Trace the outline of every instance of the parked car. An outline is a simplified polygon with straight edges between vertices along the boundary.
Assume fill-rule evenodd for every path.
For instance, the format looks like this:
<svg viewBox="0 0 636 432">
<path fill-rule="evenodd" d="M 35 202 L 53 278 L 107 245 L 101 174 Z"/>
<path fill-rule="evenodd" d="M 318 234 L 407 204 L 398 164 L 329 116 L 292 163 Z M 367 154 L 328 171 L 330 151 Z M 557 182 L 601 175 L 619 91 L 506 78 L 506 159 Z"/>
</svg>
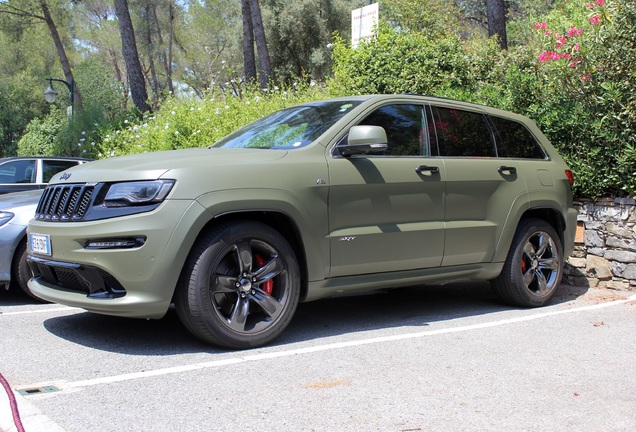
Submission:
<svg viewBox="0 0 636 432">
<path fill-rule="evenodd" d="M 26 261 L 27 251 L 26 229 L 29 221 L 34 217 L 35 211 L 43 189 L 26 191 L 0 195 L 0 287 L 7 289 L 19 288 L 32 297 L 32 295 L 26 284 L 32 275 Z"/>
<path fill-rule="evenodd" d="M 38 156 L 36 157 L 16 157 L 0 158 L 0 194 L 45 188 L 51 177 L 55 174 L 73 166 L 84 163 L 91 160 L 86 158 L 62 157 L 50 157 Z"/>
<path fill-rule="evenodd" d="M 232 348 L 254 347 L 270 342 L 289 324 L 298 303 L 347 292 L 455 279 L 491 280 L 495 292 L 509 304 L 527 307 L 544 305 L 554 295 L 562 276 L 564 260 L 573 248 L 577 212 L 572 205 L 572 172 L 531 119 L 496 109 L 452 100 L 411 95 L 376 95 L 340 98 L 294 106 L 262 118 L 206 148 L 180 150 L 107 159 L 71 169 L 51 180 L 29 225 L 29 262 L 34 274 L 28 286 L 40 298 L 100 313 L 126 317 L 161 318 L 173 302 L 184 327 L 204 341 Z"/>
</svg>

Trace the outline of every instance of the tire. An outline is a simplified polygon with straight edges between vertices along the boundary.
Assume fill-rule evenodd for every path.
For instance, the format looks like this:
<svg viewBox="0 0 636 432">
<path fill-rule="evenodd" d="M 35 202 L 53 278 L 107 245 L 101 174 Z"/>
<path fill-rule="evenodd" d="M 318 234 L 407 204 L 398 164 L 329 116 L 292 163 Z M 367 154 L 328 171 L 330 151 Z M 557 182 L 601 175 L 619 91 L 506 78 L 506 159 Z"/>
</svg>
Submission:
<svg viewBox="0 0 636 432">
<path fill-rule="evenodd" d="M 279 335 L 291 321 L 299 301 L 301 284 L 298 264 L 292 248 L 281 234 L 267 225 L 251 221 L 237 221 L 224 224 L 202 234 L 191 250 L 181 275 L 175 295 L 175 309 L 184 326 L 194 335 L 205 342 L 232 349 L 252 348 L 269 343 Z"/>
<path fill-rule="evenodd" d="M 560 238 L 552 226 L 543 220 L 535 219 L 528 219 L 522 221 L 518 227 L 501 274 L 491 283 L 495 292 L 503 301 L 512 305 L 524 307 L 536 307 L 545 305 L 554 295 L 561 281 L 564 263 L 563 250 Z"/>
<path fill-rule="evenodd" d="M 44 303 L 45 301 L 35 296 L 28 287 L 27 283 L 32 278 L 32 273 L 26 261 L 27 253 L 27 248 L 26 239 L 19 242 L 14 253 L 11 272 L 12 276 L 11 285 L 11 289 L 19 288 L 31 298 Z"/>
</svg>

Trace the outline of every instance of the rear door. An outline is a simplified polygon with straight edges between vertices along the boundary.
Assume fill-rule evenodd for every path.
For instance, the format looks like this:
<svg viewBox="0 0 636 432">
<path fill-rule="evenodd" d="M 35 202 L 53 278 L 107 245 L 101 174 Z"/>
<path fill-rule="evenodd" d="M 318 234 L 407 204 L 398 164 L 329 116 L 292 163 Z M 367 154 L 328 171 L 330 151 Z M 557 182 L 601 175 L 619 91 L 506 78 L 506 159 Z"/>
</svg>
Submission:
<svg viewBox="0 0 636 432">
<path fill-rule="evenodd" d="M 448 266 L 486 262 L 491 261 L 498 241 L 504 229 L 515 229 L 516 223 L 507 223 L 513 208 L 527 206 L 527 194 L 523 171 L 525 167 L 517 161 L 498 158 L 494 140 L 495 134 L 486 114 L 482 112 L 459 109 L 441 104 L 431 107 L 433 118 L 433 131 L 438 147 L 438 151 L 446 169 L 446 191 L 445 210 L 446 232 L 444 252 L 442 266 Z"/>
</svg>

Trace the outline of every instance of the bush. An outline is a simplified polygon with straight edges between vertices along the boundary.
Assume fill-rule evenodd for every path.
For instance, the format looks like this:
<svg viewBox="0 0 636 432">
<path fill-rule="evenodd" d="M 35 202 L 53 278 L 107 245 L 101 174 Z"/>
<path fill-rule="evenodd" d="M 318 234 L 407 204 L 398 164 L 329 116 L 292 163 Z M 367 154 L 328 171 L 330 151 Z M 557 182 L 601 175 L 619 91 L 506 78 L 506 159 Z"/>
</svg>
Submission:
<svg viewBox="0 0 636 432">
<path fill-rule="evenodd" d="M 25 132 L 18 143 L 17 156 L 51 156 L 56 154 L 56 145 L 59 134 L 67 120 L 67 115 L 53 105 L 49 114 L 42 119 L 36 118 L 30 121 L 26 127 Z"/>
<path fill-rule="evenodd" d="M 597 0 L 590 3 L 584 1 L 574 2 L 574 6 L 535 24 L 544 46 L 537 60 L 546 81 L 541 89 L 541 102 L 530 106 L 527 113 L 535 118 L 569 163 L 575 173 L 577 194 L 593 198 L 604 195 L 634 195 L 636 191 L 636 110 L 636 34 L 633 30 L 636 25 L 636 4 L 630 0 Z"/>
<path fill-rule="evenodd" d="M 141 117 L 130 116 L 124 120 L 121 127 L 103 131 L 98 157 L 107 157 L 119 155 L 185 148 L 209 146 L 223 137 L 248 123 L 276 110 L 304 102 L 324 98 L 326 91 L 312 83 L 308 85 L 300 83 L 293 85 L 288 89 L 274 88 L 270 91 L 263 91 L 256 88 L 239 88 L 205 95 L 202 99 L 192 99 L 180 100 L 172 98 L 167 99 L 156 113 L 146 114 Z"/>
</svg>

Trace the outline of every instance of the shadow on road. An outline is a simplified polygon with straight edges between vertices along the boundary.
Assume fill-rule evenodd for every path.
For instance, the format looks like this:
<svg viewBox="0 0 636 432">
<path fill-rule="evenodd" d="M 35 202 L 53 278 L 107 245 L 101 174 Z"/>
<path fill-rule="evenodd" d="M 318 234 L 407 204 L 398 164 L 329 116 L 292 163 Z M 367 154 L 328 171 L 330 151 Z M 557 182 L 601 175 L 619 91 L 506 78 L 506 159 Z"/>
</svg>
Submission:
<svg viewBox="0 0 636 432">
<path fill-rule="evenodd" d="M 490 314 L 515 309 L 499 302 L 487 283 L 462 282 L 375 291 L 357 295 L 349 295 L 300 304 L 290 325 L 271 346 L 280 346 L 351 333 L 403 327 L 423 328 L 434 322 Z M 181 325 L 174 309 L 170 309 L 164 318 L 157 320 L 143 320 L 105 316 L 86 312 L 52 318 L 45 321 L 44 326 L 49 332 L 68 341 L 95 349 L 126 354 L 156 356 L 206 352 L 211 353 L 220 353 L 228 351 L 204 343 L 195 338 Z M 570 302 L 585 294 L 588 289 L 563 285 L 550 304 Z"/>
</svg>

